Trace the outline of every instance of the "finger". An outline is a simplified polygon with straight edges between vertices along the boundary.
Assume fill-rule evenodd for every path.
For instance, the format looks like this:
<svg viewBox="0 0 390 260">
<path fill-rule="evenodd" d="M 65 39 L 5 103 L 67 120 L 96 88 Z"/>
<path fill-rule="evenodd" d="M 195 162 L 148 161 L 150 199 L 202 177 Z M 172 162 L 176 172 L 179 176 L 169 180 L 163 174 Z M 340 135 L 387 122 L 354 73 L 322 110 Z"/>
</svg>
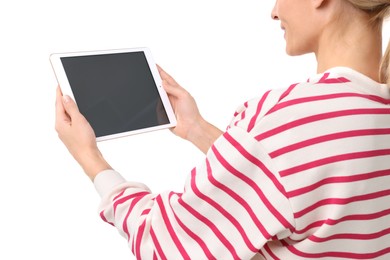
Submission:
<svg viewBox="0 0 390 260">
<path fill-rule="evenodd" d="M 59 93 L 62 97 L 63 93 L 62 95 L 62 91 L 59 84 L 57 87 L 57 93 Z"/>
<path fill-rule="evenodd" d="M 158 70 L 160 74 L 160 76 L 162 80 L 166 80 L 169 84 L 178 85 L 179 85 L 173 78 L 158 65 L 157 66 Z"/>
<path fill-rule="evenodd" d="M 183 88 L 167 73 L 158 65 L 157 66 L 157 67 L 160 73 L 160 75 L 162 79 L 162 84 L 164 88 L 164 89 L 171 97 L 180 98 L 186 95 L 189 95 L 189 93 Z"/>
<path fill-rule="evenodd" d="M 61 100 L 62 94 L 59 88 L 59 86 L 57 86 L 56 91 L 56 103 L 55 101 L 56 108 L 58 107 L 60 102 L 58 101 Z"/>
<path fill-rule="evenodd" d="M 162 85 L 165 91 L 166 91 L 168 95 L 172 96 L 177 97 L 181 96 L 184 92 L 185 90 L 182 88 L 175 86 L 174 86 L 165 80 L 163 80 L 162 83 Z"/>
<path fill-rule="evenodd" d="M 56 92 L 56 120 L 67 120 L 68 118 L 66 114 L 65 110 L 63 106 L 62 97 L 63 99 L 62 93 L 59 86 L 58 85 Z"/>
<path fill-rule="evenodd" d="M 62 97 L 62 101 L 63 105 L 64 108 L 66 113 L 72 118 L 76 116 L 80 113 L 78 108 L 76 104 L 72 98 L 70 96 L 66 95 Z"/>
<path fill-rule="evenodd" d="M 159 73 L 165 72 L 162 68 L 162 67 L 157 64 L 156 65 Z"/>
</svg>

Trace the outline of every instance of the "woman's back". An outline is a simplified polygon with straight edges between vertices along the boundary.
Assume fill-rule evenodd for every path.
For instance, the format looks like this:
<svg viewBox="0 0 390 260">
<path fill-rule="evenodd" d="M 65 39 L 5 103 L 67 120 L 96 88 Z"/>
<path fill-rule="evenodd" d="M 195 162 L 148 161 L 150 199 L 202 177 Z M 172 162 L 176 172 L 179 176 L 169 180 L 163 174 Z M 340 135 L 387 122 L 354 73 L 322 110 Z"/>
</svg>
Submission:
<svg viewBox="0 0 390 260">
<path fill-rule="evenodd" d="M 269 242 L 261 252 L 268 258 L 274 254 L 281 259 L 313 258 L 328 257 L 362 259 L 370 259 L 390 253 L 390 120 L 390 91 L 386 85 L 377 83 L 355 71 L 345 68 L 335 68 L 313 78 L 306 83 L 294 85 L 287 90 L 277 94 L 270 92 L 268 96 L 256 105 L 250 104 L 247 108 L 237 113 L 240 120 L 232 124 L 246 128 L 268 153 L 272 161 L 272 167 L 276 168 L 279 174 L 274 182 L 283 187 L 290 204 L 294 220 L 294 229 L 281 241 Z M 267 198 L 273 203 L 273 196 Z M 246 115 L 242 117 L 244 110 Z"/>
</svg>

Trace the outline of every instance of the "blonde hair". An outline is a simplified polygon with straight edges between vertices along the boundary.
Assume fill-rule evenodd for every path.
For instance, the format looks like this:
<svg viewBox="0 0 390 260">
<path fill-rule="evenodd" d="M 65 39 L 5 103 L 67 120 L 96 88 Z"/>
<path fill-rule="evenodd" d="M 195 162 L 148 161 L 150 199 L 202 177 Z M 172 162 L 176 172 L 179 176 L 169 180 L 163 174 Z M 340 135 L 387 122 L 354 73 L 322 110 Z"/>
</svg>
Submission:
<svg viewBox="0 0 390 260">
<path fill-rule="evenodd" d="M 390 0 L 346 0 L 349 2 L 355 7 L 368 13 L 371 17 L 371 21 L 375 24 L 382 28 L 384 20 L 390 16 Z M 390 39 L 387 46 L 387 48 L 381 61 L 380 72 L 380 81 L 386 83 L 390 88 Z"/>
</svg>

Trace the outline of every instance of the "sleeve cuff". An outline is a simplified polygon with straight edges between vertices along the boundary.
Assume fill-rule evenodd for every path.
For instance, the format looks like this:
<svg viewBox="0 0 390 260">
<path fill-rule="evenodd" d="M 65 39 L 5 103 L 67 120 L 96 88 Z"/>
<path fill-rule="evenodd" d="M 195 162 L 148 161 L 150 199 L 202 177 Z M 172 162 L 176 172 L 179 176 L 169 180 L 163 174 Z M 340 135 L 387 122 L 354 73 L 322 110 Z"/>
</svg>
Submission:
<svg viewBox="0 0 390 260">
<path fill-rule="evenodd" d="M 115 187 L 121 184 L 126 182 L 126 180 L 117 172 L 113 170 L 105 170 L 101 172 L 95 177 L 94 182 L 95 188 L 100 196 L 101 197 L 102 197 L 109 192 Z"/>
</svg>

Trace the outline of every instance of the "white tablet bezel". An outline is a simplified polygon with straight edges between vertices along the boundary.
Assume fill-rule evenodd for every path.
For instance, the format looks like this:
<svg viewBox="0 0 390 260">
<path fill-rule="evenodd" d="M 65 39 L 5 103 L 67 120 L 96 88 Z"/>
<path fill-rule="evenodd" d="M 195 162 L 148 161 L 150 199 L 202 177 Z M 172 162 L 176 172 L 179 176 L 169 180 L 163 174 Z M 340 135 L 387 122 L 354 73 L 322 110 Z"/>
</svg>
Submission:
<svg viewBox="0 0 390 260">
<path fill-rule="evenodd" d="M 69 82 L 63 65 L 60 58 L 67 57 L 86 56 L 93 55 L 114 54 L 134 52 L 142 52 L 144 53 L 153 78 L 167 115 L 169 123 L 140 129 L 123 132 L 102 136 L 96 138 L 97 141 L 102 141 L 132 135 L 168 128 L 176 126 L 176 118 L 167 94 L 162 86 L 162 81 L 156 65 L 153 59 L 150 49 L 146 47 L 142 47 L 138 48 L 132 48 L 108 50 L 87 51 L 60 53 L 54 53 L 50 55 L 50 61 L 59 85 L 63 94 L 68 95 L 75 100 L 76 100 Z"/>
</svg>

